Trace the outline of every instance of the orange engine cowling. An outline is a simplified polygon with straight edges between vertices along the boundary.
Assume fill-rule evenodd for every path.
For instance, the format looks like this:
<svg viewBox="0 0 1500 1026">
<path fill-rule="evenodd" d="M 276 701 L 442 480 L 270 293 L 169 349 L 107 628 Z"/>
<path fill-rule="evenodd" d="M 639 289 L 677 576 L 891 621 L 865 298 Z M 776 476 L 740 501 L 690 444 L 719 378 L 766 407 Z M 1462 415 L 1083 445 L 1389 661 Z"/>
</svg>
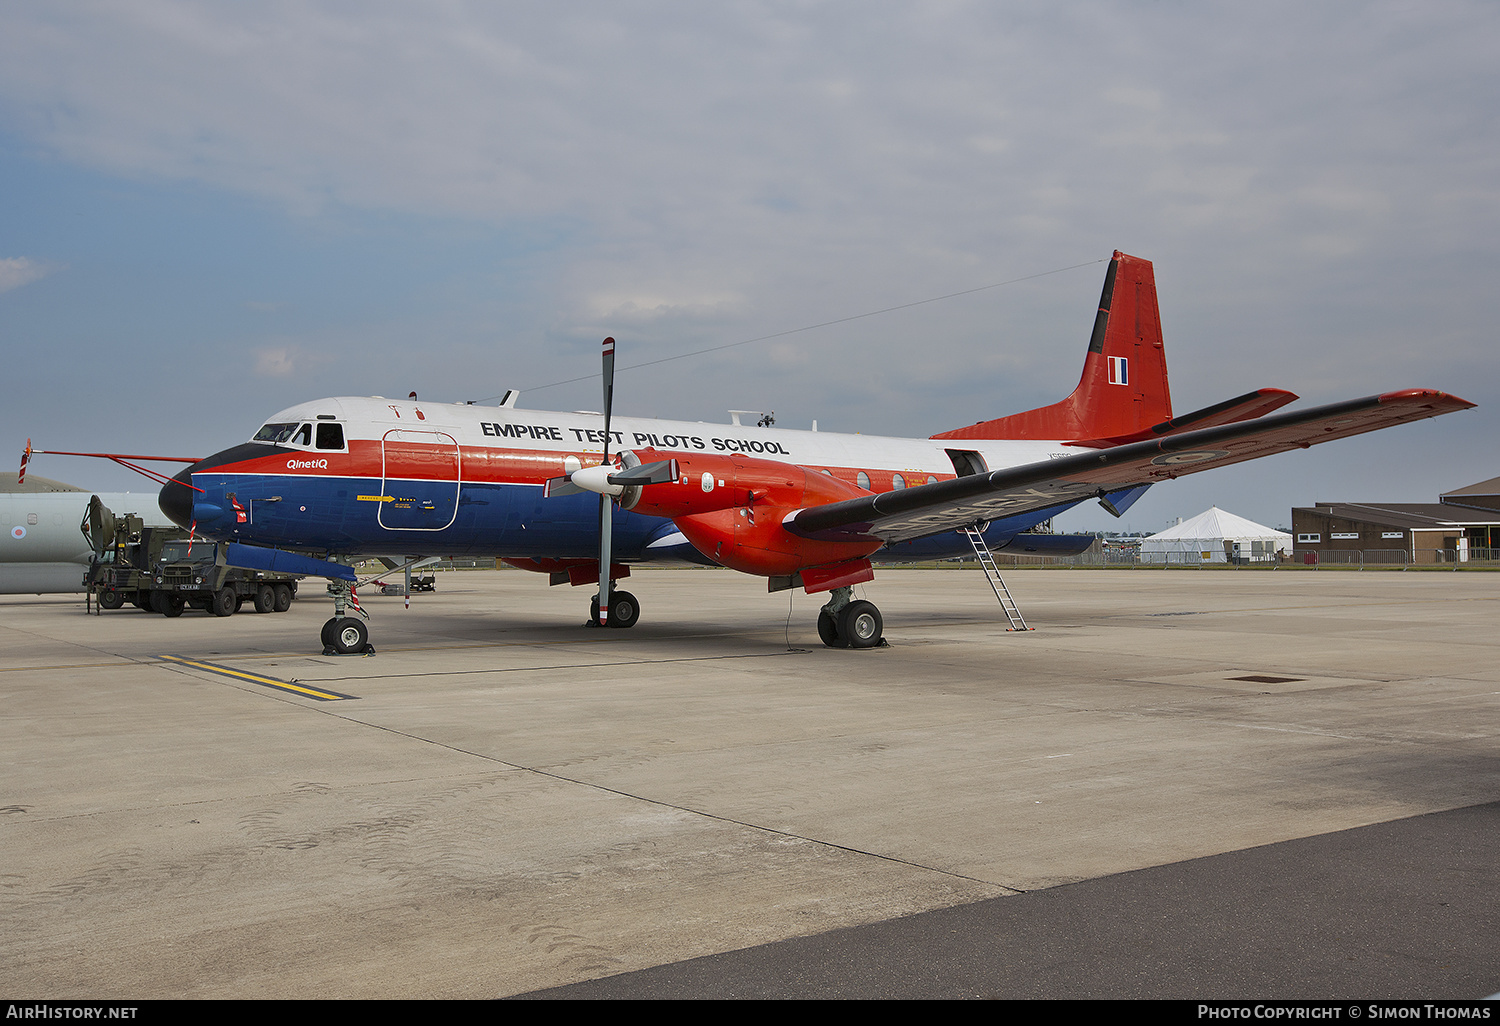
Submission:
<svg viewBox="0 0 1500 1026">
<path fill-rule="evenodd" d="M 879 549 L 883 543 L 872 537 L 833 541 L 806 539 L 791 534 L 781 526 L 784 516 L 801 508 L 868 495 L 868 491 L 830 476 L 788 464 L 740 454 L 672 453 L 679 465 L 679 476 L 671 483 L 640 486 L 640 494 L 629 508 L 637 512 L 671 518 L 695 548 L 718 563 L 739 571 L 762 576 L 788 576 L 806 568 L 862 559 Z M 646 450 L 635 450 L 643 462 L 666 458 L 667 454 Z"/>
</svg>

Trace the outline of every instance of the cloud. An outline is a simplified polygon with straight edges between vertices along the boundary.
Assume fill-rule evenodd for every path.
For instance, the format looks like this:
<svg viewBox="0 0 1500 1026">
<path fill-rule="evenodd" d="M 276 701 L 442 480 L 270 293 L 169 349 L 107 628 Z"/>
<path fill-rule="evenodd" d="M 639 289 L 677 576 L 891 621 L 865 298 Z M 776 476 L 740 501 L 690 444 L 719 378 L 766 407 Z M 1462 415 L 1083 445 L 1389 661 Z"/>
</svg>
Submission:
<svg viewBox="0 0 1500 1026">
<path fill-rule="evenodd" d="M 15 257 L 11 258 L 0 258 L 0 293 L 7 292 L 40 279 L 50 273 L 55 268 L 25 257 Z"/>
<path fill-rule="evenodd" d="M 631 362 L 738 341 L 1107 256 L 1114 247 L 1156 260 L 1176 398 L 1184 411 L 1268 383 L 1324 400 L 1414 384 L 1463 389 L 1500 378 L 1500 353 L 1486 341 L 1500 310 L 1490 278 L 1500 255 L 1500 44 L 1490 3 L 1449 0 L 1434 4 L 987 4 L 581 3 L 435 4 L 274 0 L 256 3 L 0 4 L 0 125 L 48 158 L 128 178 L 257 196 L 308 224 L 353 211 L 414 225 L 457 222 L 539 241 L 525 278 L 531 310 L 455 302 L 438 318 L 406 320 L 393 294 L 389 318 L 424 343 L 422 367 L 455 366 L 443 334 L 503 339 L 513 385 L 573 377 L 575 356 L 616 333 Z M 1088 270 L 800 336 L 784 349 L 741 348 L 632 379 L 632 403 L 691 418 L 765 395 L 785 414 L 798 405 L 828 428 L 918 434 L 1058 398 L 1075 382 L 1100 280 Z M 356 301 L 320 294 L 276 313 L 289 338 L 346 328 Z M 302 376 L 319 347 L 274 344 L 252 353 L 257 375 Z M 338 313 L 313 326 L 290 323 L 326 298 Z M 710 371 L 718 376 L 690 389 L 681 379 Z"/>
<path fill-rule="evenodd" d="M 298 370 L 298 355 L 293 349 L 286 347 L 264 348 L 256 352 L 255 372 L 258 376 L 277 378 L 292 377 Z"/>
</svg>

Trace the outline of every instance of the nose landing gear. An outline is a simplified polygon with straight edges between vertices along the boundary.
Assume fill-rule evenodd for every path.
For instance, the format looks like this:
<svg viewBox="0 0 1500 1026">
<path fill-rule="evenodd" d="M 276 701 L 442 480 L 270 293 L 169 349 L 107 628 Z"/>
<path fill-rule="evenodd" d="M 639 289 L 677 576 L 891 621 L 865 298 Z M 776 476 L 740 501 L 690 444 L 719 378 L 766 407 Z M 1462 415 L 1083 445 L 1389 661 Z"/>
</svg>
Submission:
<svg viewBox="0 0 1500 1026">
<path fill-rule="evenodd" d="M 335 579 L 331 583 L 335 607 L 335 616 L 325 623 L 321 632 L 324 655 L 366 654 L 373 655 L 375 650 L 368 640 L 368 630 L 364 621 L 369 617 L 358 604 L 352 584 L 346 581 Z M 349 606 L 357 613 L 357 617 L 346 615 Z"/>
</svg>

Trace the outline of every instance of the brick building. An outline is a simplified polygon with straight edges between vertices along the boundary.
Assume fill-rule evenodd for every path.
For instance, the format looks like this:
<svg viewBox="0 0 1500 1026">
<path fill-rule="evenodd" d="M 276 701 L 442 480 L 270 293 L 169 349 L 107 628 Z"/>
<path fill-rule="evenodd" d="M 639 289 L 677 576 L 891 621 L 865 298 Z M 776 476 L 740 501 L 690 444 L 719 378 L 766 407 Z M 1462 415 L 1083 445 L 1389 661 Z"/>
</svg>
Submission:
<svg viewBox="0 0 1500 1026">
<path fill-rule="evenodd" d="M 1312 507 L 1292 508 L 1294 559 L 1308 561 L 1307 553 L 1320 553 L 1322 558 L 1363 551 L 1365 561 L 1404 562 L 1426 564 L 1500 558 L 1500 546 L 1500 478 L 1494 478 L 1441 494 L 1437 503 L 1356 503 L 1318 502 Z M 1371 553 L 1384 553 L 1388 556 L 1371 559 Z"/>
</svg>

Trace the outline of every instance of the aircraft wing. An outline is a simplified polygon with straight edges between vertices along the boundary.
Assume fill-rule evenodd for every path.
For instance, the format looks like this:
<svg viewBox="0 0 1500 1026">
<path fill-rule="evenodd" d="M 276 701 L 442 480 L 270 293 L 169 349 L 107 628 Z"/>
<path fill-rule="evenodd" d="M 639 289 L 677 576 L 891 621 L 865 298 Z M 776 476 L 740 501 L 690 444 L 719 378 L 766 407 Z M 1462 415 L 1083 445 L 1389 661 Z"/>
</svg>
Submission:
<svg viewBox="0 0 1500 1026">
<path fill-rule="evenodd" d="M 1298 395 L 1282 389 L 1263 388 L 1191 413 L 1178 416 L 1131 435 L 1064 442 L 1068 445 L 1095 448 L 1104 448 L 1225 424 L 1259 418 L 1297 399 Z"/>
<path fill-rule="evenodd" d="M 783 525 L 791 533 L 807 538 L 875 537 L 887 542 L 905 541 L 990 520 L 1014 516 L 1227 465 L 1468 408 L 1476 405 L 1440 391 L 1412 389 L 1179 433 L 997 471 L 803 509 L 789 516 Z"/>
</svg>

